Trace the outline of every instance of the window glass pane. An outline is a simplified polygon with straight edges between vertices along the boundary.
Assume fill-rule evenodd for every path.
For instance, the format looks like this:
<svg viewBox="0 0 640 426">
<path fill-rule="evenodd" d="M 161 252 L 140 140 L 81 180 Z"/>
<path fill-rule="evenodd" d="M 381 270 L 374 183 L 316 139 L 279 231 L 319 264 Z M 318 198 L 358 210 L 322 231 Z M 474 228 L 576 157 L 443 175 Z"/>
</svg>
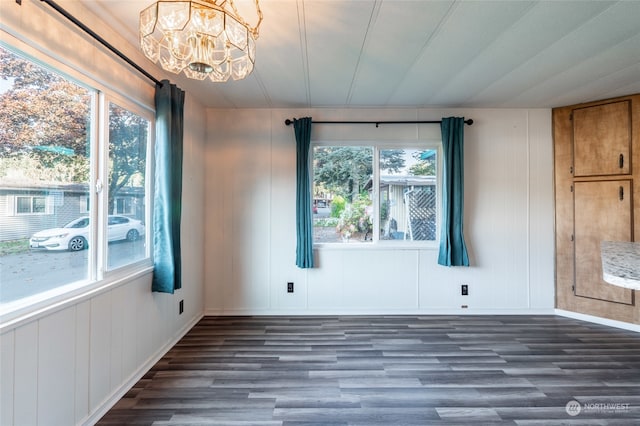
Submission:
<svg viewBox="0 0 640 426">
<path fill-rule="evenodd" d="M 0 208 L 0 303 L 9 302 L 88 278 L 88 257 L 86 249 L 91 243 L 89 227 L 71 228 L 64 225 L 84 215 L 79 208 L 79 200 L 88 194 L 90 166 L 89 126 L 93 92 L 33 62 L 0 47 L 0 205 L 15 202 L 14 208 Z"/>
<path fill-rule="evenodd" d="M 18 214 L 22 214 L 31 213 L 31 198 L 29 197 L 17 197 L 17 212 Z"/>
<path fill-rule="evenodd" d="M 373 166 L 373 147 L 337 146 L 316 146 L 313 150 L 313 194 L 314 242 L 319 243 L 348 242 L 352 241 L 367 242 L 372 241 L 372 208 L 371 185 Z"/>
<path fill-rule="evenodd" d="M 150 124 L 148 120 L 120 106 L 109 103 L 109 166 L 108 199 L 110 216 L 108 223 L 108 239 L 110 243 L 107 256 L 108 269 L 112 269 L 146 258 L 145 229 L 146 206 L 145 199 L 146 157 L 148 133 Z"/>
<path fill-rule="evenodd" d="M 113 212 L 116 214 L 133 214 L 132 207 L 132 199 L 130 198 L 119 198 L 117 199 L 116 200 L 116 210 Z"/>
<path fill-rule="evenodd" d="M 46 198 L 44 197 L 33 197 L 33 213 L 45 213 L 46 209 Z"/>
<path fill-rule="evenodd" d="M 379 177 L 380 212 L 379 219 L 381 240 L 436 240 L 436 204 L 437 200 L 436 187 L 436 150 L 398 149 L 381 149 L 380 154 Z"/>
</svg>

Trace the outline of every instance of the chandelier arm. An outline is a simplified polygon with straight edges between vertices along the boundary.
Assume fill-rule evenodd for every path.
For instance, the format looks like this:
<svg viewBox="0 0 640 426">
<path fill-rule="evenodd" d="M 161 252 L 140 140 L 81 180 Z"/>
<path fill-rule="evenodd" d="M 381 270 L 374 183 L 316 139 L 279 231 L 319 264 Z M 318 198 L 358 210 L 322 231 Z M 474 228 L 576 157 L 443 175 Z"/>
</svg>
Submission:
<svg viewBox="0 0 640 426">
<path fill-rule="evenodd" d="M 263 15 L 261 9 L 259 5 L 259 0 L 255 0 L 256 12 L 258 17 L 258 21 L 254 27 L 253 27 L 241 17 L 235 5 L 233 0 L 224 0 L 223 4 L 228 2 L 232 9 L 234 13 L 236 19 L 248 29 L 253 35 L 256 40 L 259 35 L 259 27 L 263 19 Z"/>
</svg>

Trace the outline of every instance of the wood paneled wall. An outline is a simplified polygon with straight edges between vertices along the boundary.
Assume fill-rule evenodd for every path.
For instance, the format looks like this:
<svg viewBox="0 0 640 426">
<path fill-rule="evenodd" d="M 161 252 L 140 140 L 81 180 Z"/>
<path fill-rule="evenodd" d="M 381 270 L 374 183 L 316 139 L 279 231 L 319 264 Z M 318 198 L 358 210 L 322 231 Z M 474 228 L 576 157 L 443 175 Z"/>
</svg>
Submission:
<svg viewBox="0 0 640 426">
<path fill-rule="evenodd" d="M 576 263 L 585 256 L 579 249 L 576 256 L 574 245 L 576 218 L 582 223 L 589 222 L 583 209 L 576 211 L 582 202 L 574 203 L 575 185 L 593 182 L 624 182 L 630 184 L 632 195 L 631 218 L 628 231 L 631 240 L 640 242 L 640 94 L 562 107 L 553 109 L 553 126 L 555 173 L 556 267 L 556 308 L 636 324 L 640 324 L 640 311 L 637 298 L 631 291 L 611 287 L 607 290 L 604 282 L 599 284 L 607 291 L 588 293 L 576 291 L 586 279 L 583 274 L 576 274 Z M 631 158 L 626 158 L 624 166 L 617 171 L 602 173 L 591 167 L 576 169 L 576 160 L 583 164 L 587 161 L 597 165 L 613 143 L 607 141 L 612 137 L 618 141 L 629 134 L 631 138 Z M 574 153 L 574 138 L 583 136 L 597 139 L 594 143 L 602 145 L 599 149 Z M 576 131 L 572 119 L 576 111 L 593 123 L 590 131 Z M 594 259 L 592 279 L 602 279 L 599 253 L 590 253 L 589 258 Z M 608 120 L 605 112 L 613 110 L 601 106 L 614 105 L 619 107 L 616 113 L 620 119 Z M 605 226 L 594 218 L 593 227 Z M 622 111 L 626 105 L 630 106 L 626 111 Z M 602 116 L 596 113 L 603 111 Z"/>
</svg>

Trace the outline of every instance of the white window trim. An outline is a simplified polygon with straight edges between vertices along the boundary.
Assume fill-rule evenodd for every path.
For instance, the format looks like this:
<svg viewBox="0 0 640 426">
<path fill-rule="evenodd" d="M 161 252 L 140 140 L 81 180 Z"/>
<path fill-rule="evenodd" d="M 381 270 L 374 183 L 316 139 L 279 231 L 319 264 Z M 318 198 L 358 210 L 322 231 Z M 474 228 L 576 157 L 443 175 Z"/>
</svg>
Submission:
<svg viewBox="0 0 640 426">
<path fill-rule="evenodd" d="M 49 215 L 54 213 L 53 205 L 53 197 L 48 195 L 13 195 L 14 198 L 13 209 L 14 216 L 36 216 Z M 18 198 L 30 198 L 30 212 L 18 212 Z M 33 212 L 33 202 L 34 198 L 44 198 L 45 202 L 45 210 L 42 212 Z"/>
<path fill-rule="evenodd" d="M 145 247 L 145 259 L 138 262 L 152 263 L 152 248 L 153 240 L 151 231 L 153 206 L 153 172 L 154 168 L 153 143 L 155 139 L 155 115 L 151 110 L 114 93 L 105 93 L 101 98 L 101 111 L 104 115 L 105 126 L 101 135 L 100 155 L 105 157 L 105 161 L 99 163 L 106 166 L 101 171 L 100 176 L 103 182 L 108 182 L 109 130 L 109 104 L 113 104 L 137 115 L 147 120 L 149 124 L 147 135 L 146 148 L 145 193 L 144 202 L 146 207 L 144 220 L 146 231 L 144 235 Z M 105 276 L 116 272 L 121 268 L 107 269 L 107 262 L 106 253 L 100 253 L 101 274 Z M 105 184 L 103 189 L 105 196 L 101 198 L 103 204 L 99 208 L 100 213 L 105 218 L 109 216 L 108 207 L 108 189 Z M 105 228 L 101 234 L 106 236 L 107 220 L 103 220 Z M 99 247 L 107 247 L 102 242 Z"/>
<path fill-rule="evenodd" d="M 79 69 L 71 67 L 59 59 L 55 53 L 21 40 L 0 29 L 0 47 L 16 52 L 38 65 L 58 74 L 93 92 L 92 103 L 91 122 L 99 125 L 92 125 L 90 130 L 91 158 L 91 167 L 89 183 L 90 191 L 90 205 L 93 210 L 92 217 L 96 223 L 99 208 L 106 210 L 106 206 L 98 206 L 98 201 L 104 197 L 98 197 L 97 185 L 98 181 L 98 150 L 105 145 L 98 135 L 98 128 L 108 128 L 108 122 L 100 121 L 98 104 L 100 96 L 105 96 L 114 102 L 148 119 L 150 123 L 147 144 L 147 166 L 145 184 L 146 209 L 145 216 L 145 226 L 150 230 L 152 225 L 153 197 L 153 174 L 154 170 L 153 143 L 155 139 L 155 111 L 152 107 L 139 100 L 120 93 L 116 87 L 108 86 Z M 40 317 L 51 311 L 78 301 L 87 299 L 95 294 L 123 284 L 126 280 L 152 272 L 153 268 L 151 232 L 145 232 L 145 258 L 111 271 L 107 275 L 103 271 L 103 263 L 97 260 L 96 250 L 90 247 L 89 252 L 89 278 L 84 280 L 74 281 L 45 293 L 40 293 L 12 302 L 0 304 L 0 331 L 14 327 L 18 324 Z M 7 205 L 7 213 L 11 212 L 16 216 L 17 202 L 14 196 L 10 196 Z M 98 233 L 97 227 L 94 227 L 94 240 L 100 248 L 103 242 L 98 240 L 98 234 L 106 236 L 106 219 L 104 232 Z M 47 211 L 54 212 L 52 197 L 47 197 Z M 47 213 L 30 213 L 35 216 Z"/>
</svg>

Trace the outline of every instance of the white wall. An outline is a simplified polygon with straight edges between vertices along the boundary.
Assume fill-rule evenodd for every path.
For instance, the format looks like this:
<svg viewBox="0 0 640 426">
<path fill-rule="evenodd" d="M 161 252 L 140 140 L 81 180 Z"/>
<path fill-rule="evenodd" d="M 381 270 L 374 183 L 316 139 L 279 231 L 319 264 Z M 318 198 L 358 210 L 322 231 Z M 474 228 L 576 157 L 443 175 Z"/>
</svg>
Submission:
<svg viewBox="0 0 640 426">
<path fill-rule="evenodd" d="M 554 305 L 554 274 L 552 154 L 551 114 L 548 109 L 355 109 L 259 110 L 208 110 L 206 158 L 205 289 L 205 312 L 209 314 L 406 313 L 552 313 Z M 470 268 L 437 266 L 437 250 L 432 248 L 389 249 L 384 247 L 357 248 L 350 245 L 315 250 L 318 268 L 306 270 L 295 267 L 295 141 L 292 128 L 284 125 L 285 118 L 308 116 L 318 120 L 437 120 L 444 116 L 456 115 L 474 119 L 474 125 L 465 127 L 465 236 L 472 264 Z M 403 141 L 424 140 L 439 136 L 439 126 L 421 124 L 389 126 L 319 125 L 313 127 L 312 140 L 332 141 L 381 139 Z M 460 296 L 461 283 L 469 284 L 469 296 Z M 295 292 L 289 295 L 285 289 L 288 281 L 295 282 Z"/>
<path fill-rule="evenodd" d="M 185 108 L 183 199 L 183 288 L 172 295 L 151 293 L 151 274 L 147 272 L 125 277 L 91 293 L 83 295 L 9 324 L 2 324 L 0 331 L 0 425 L 70 425 L 94 422 L 124 392 L 203 315 L 203 275 L 202 254 L 204 239 L 201 225 L 203 221 L 203 149 L 206 121 L 205 109 L 187 94 Z M 27 43 L 21 47 L 30 54 L 52 55 L 70 67 L 79 69 L 105 86 L 119 91 L 146 105 L 153 106 L 153 85 L 134 71 L 72 28 L 47 6 L 35 1 L 24 1 L 20 7 L 14 1 L 0 0 L 0 37 L 11 44 Z M 100 28 L 100 34 L 141 64 L 143 59 L 136 48 L 125 44 L 117 33 L 104 34 L 109 26 L 86 12 L 77 1 L 62 1 L 62 5 L 92 28 Z M 178 316 L 178 301 L 184 299 L 185 312 Z M 164 78 L 158 71 L 156 78 Z"/>
</svg>

